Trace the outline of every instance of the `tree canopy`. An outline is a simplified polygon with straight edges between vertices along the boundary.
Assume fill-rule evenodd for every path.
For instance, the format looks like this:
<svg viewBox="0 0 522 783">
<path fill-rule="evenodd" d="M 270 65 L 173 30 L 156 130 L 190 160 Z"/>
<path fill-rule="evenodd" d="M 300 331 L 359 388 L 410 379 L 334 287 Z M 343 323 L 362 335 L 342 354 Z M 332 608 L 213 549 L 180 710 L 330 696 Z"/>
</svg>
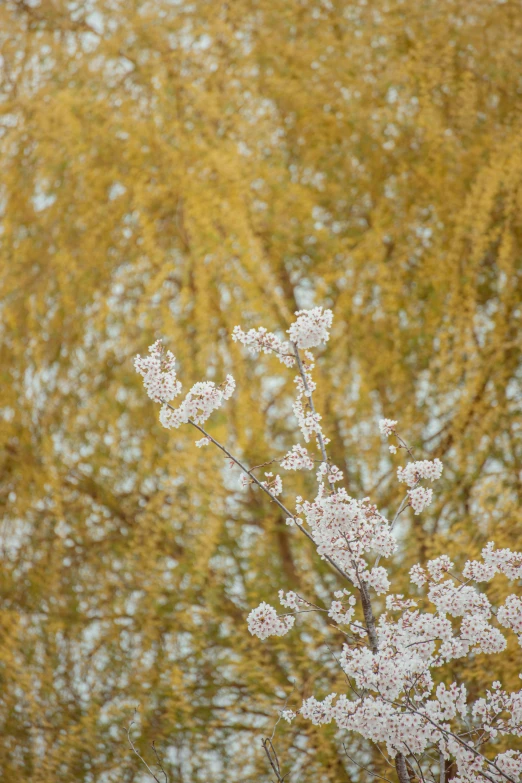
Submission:
<svg viewBox="0 0 522 783">
<path fill-rule="evenodd" d="M 428 514 L 403 520 L 405 547 L 398 579 L 412 562 L 437 555 L 449 539 L 474 556 L 489 537 L 499 546 L 521 547 L 521 430 L 522 102 L 522 18 L 518 0 L 415 0 L 175 2 L 171 0 L 5 0 L 0 6 L 0 149 L 2 158 L 0 258 L 1 370 L 0 772 L 6 783 L 137 781 L 145 777 L 125 738 L 136 707 L 138 747 L 154 739 L 175 781 L 257 781 L 268 778 L 258 736 L 277 720 L 273 701 L 342 679 L 326 646 L 332 630 L 318 622 L 290 640 L 260 645 L 247 633 L 245 614 L 281 580 L 319 592 L 336 578 L 286 526 L 281 514 L 254 490 L 241 494 L 237 474 L 216 454 L 195 448 L 190 434 L 163 431 L 133 369 L 132 358 L 160 336 L 176 354 L 184 380 L 223 379 L 232 362 L 238 386 L 233 402 L 212 419 L 212 432 L 238 449 L 250 465 L 281 455 L 296 430 L 289 409 L 289 390 L 277 363 L 253 364 L 228 338 L 235 324 L 286 330 L 297 308 L 319 303 L 335 310 L 334 339 L 320 358 L 316 402 L 334 439 L 351 494 L 369 495 L 389 514 L 400 500 L 375 422 L 380 415 L 398 418 L 417 455 L 444 461 L 443 489 Z M 280 741 L 297 781 L 358 779 L 335 733 L 309 731 L 302 739 L 286 727 Z M 313 668 L 304 652 L 308 644 L 325 652 Z M 515 663 L 498 678 L 516 680 Z M 473 675 L 480 688 L 480 657 Z"/>
</svg>

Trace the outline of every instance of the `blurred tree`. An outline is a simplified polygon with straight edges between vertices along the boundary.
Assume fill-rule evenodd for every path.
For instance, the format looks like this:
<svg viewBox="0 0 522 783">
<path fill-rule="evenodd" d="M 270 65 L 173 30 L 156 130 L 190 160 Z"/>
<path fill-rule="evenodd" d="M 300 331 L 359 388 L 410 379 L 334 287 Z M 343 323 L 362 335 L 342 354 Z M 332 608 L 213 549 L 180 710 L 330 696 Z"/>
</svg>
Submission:
<svg viewBox="0 0 522 783">
<path fill-rule="evenodd" d="M 330 350 L 322 356 L 319 400 L 353 493 L 369 493 L 391 512 L 399 497 L 374 424 L 379 415 L 399 417 L 417 452 L 445 461 L 445 489 L 423 523 L 405 519 L 403 565 L 438 552 L 446 536 L 460 537 L 473 555 L 493 532 L 497 545 L 520 546 L 522 433 L 520 424 L 522 208 L 521 53 L 522 23 L 519 0 L 414 0 L 175 2 L 171 0 L 5 0 L 0 6 L 1 294 L 1 402 L 0 771 L 5 782 L 140 781 L 144 773 L 126 745 L 125 731 L 138 704 L 142 739 L 155 739 L 174 781 L 269 779 L 257 735 L 274 725 L 274 694 L 283 701 L 296 675 L 295 699 L 340 677 L 327 648 L 312 672 L 302 649 L 341 641 L 319 624 L 303 623 L 303 635 L 258 646 L 244 627 L 247 609 L 265 596 L 282 570 L 290 588 L 314 591 L 334 578 L 288 530 L 279 514 L 256 494 L 237 494 L 237 477 L 216 454 L 196 450 L 185 433 L 168 438 L 144 398 L 130 359 L 156 338 L 165 335 L 187 382 L 222 376 L 233 363 L 239 391 L 226 413 L 213 419 L 213 432 L 256 464 L 284 449 L 294 424 L 275 420 L 289 403 L 280 367 L 268 366 L 282 381 L 274 384 L 224 339 L 236 323 L 286 328 L 293 310 L 315 303 L 333 307 L 336 321 Z M 294 725 L 283 730 L 279 744 L 293 780 L 356 780 L 358 774 L 333 732 L 298 734 Z"/>
</svg>

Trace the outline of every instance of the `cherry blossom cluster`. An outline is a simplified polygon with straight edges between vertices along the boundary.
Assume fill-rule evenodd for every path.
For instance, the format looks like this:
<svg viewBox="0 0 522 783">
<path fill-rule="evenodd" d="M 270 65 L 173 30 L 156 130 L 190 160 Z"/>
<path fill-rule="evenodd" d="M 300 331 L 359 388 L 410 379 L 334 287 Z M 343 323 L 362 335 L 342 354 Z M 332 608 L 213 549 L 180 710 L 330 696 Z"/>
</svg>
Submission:
<svg viewBox="0 0 522 783">
<path fill-rule="evenodd" d="M 283 487 L 281 477 L 270 472 L 266 472 L 265 476 L 268 480 L 261 482 L 262 486 L 269 490 L 273 496 L 277 496 L 281 494 L 283 490 Z"/>
<path fill-rule="evenodd" d="M 283 364 L 288 367 L 292 367 L 296 361 L 291 344 L 287 341 L 283 341 L 263 327 L 256 329 L 251 329 L 245 333 L 240 326 L 235 326 L 232 333 L 232 337 L 233 341 L 241 343 L 247 347 L 252 354 L 263 353 L 267 354 L 274 353 Z"/>
<path fill-rule="evenodd" d="M 427 506 L 431 504 L 433 497 L 433 490 L 430 488 L 426 488 L 421 486 L 407 491 L 408 493 L 409 501 L 416 515 L 420 514 Z"/>
<path fill-rule="evenodd" d="M 442 473 L 443 467 L 442 463 L 438 458 L 433 461 L 426 460 L 410 462 L 403 468 L 399 467 L 397 470 L 398 481 L 406 484 L 410 487 L 414 487 L 421 479 L 433 481 L 439 479 Z"/>
<path fill-rule="evenodd" d="M 231 375 L 227 375 L 226 380 L 221 386 L 216 386 L 213 381 L 197 382 L 188 393 L 179 407 L 175 409 L 166 403 L 162 406 L 159 419 L 162 425 L 167 428 L 176 428 L 193 420 L 197 424 L 204 424 L 213 411 L 221 407 L 224 400 L 229 400 L 235 389 L 235 381 Z"/>
<path fill-rule="evenodd" d="M 381 433 L 384 437 L 388 437 L 394 434 L 396 425 L 397 425 L 399 421 L 385 418 L 379 421 L 379 429 Z"/>
<path fill-rule="evenodd" d="M 317 441 L 323 436 L 320 422 L 322 417 L 310 407 L 310 402 L 311 396 L 316 387 L 311 374 L 314 367 L 313 356 L 307 351 L 304 355 L 304 360 L 302 363 L 302 375 L 295 376 L 294 381 L 296 385 L 297 391 L 296 397 L 293 404 L 293 411 L 297 421 L 298 426 L 303 435 L 305 442 L 309 442 L 314 435 Z"/>
<path fill-rule="evenodd" d="M 367 497 L 360 501 L 349 496 L 345 489 L 341 487 L 335 492 L 328 492 L 321 482 L 316 498 L 311 502 L 298 497 L 296 501 L 296 510 L 298 515 L 303 516 L 311 531 L 319 555 L 333 560 L 350 578 L 355 586 L 360 587 L 361 579 L 368 582 L 381 592 L 382 587 L 388 583 L 380 569 L 373 568 L 369 571 L 364 555 L 370 553 L 388 557 L 395 551 L 397 545 L 388 522 L 377 510 Z"/>
<path fill-rule="evenodd" d="M 427 488 L 423 486 L 417 486 L 420 480 L 429 480 L 432 482 L 440 478 L 443 468 L 442 462 L 438 459 L 432 461 L 426 460 L 410 462 L 404 467 L 399 466 L 397 470 L 397 477 L 399 482 L 407 484 L 410 488 L 407 493 L 410 504 L 416 515 L 420 514 L 426 506 L 431 504 L 433 497 L 433 492 L 431 488 Z M 388 431 L 389 427 L 387 425 L 384 429 Z M 398 422 L 393 422 L 394 427 Z"/>
<path fill-rule="evenodd" d="M 292 324 L 288 331 L 291 342 L 301 349 L 306 349 L 318 346 L 322 343 L 328 342 L 329 337 L 329 333 L 333 320 L 333 314 L 331 310 L 318 307 L 310 310 L 302 310 L 295 313 L 297 317 L 296 321 Z"/>
<path fill-rule="evenodd" d="M 314 459 L 309 454 L 306 448 L 301 446 L 300 444 L 296 444 L 292 448 L 285 456 L 280 463 L 284 469 L 293 471 L 302 470 L 311 470 L 314 466 Z"/>
<path fill-rule="evenodd" d="M 135 370 L 143 377 L 143 383 L 149 397 L 155 402 L 163 403 L 159 417 L 161 424 L 167 428 L 176 428 L 185 423 L 192 422 L 200 425 L 206 421 L 214 410 L 218 409 L 224 401 L 230 398 L 235 389 L 235 379 L 228 374 L 224 383 L 217 387 L 213 381 L 196 382 L 177 409 L 170 405 L 170 401 L 180 394 L 182 386 L 176 375 L 175 366 L 175 356 L 169 351 L 165 351 L 160 339 L 149 348 L 149 355 L 145 357 L 137 356 L 134 361 Z M 211 441 L 206 437 L 197 441 L 196 445 L 200 448 Z"/>
<path fill-rule="evenodd" d="M 331 486 L 332 485 L 343 480 L 343 474 L 338 467 L 327 462 L 321 462 L 321 463 L 316 473 L 317 482 L 322 482 L 325 478 Z"/>
<path fill-rule="evenodd" d="M 341 625 L 350 625 L 354 616 L 356 603 L 356 597 L 346 589 L 334 592 L 334 596 L 335 600 L 332 602 L 328 611 L 328 616 Z"/>
<path fill-rule="evenodd" d="M 260 639 L 264 639 L 270 636 L 281 636 L 286 634 L 293 626 L 295 622 L 295 617 L 291 616 L 287 616 L 279 617 L 275 609 L 268 604 L 263 602 L 255 609 L 250 612 L 247 618 L 248 628 L 251 634 L 259 637 Z"/>
<path fill-rule="evenodd" d="M 135 369 L 143 378 L 144 386 L 149 397 L 156 402 L 168 402 L 178 396 L 181 391 L 181 383 L 176 379 L 175 364 L 175 358 L 171 351 L 164 351 L 161 339 L 149 347 L 149 355 L 145 357 L 136 356 L 134 362 Z"/>
</svg>

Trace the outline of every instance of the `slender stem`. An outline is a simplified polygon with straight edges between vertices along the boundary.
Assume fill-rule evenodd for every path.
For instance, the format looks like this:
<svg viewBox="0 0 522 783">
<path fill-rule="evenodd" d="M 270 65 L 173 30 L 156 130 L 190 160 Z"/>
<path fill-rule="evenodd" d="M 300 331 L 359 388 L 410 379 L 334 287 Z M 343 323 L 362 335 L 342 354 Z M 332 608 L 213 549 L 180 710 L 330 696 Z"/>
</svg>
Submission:
<svg viewBox="0 0 522 783">
<path fill-rule="evenodd" d="M 160 769 L 165 777 L 165 783 L 168 783 L 168 777 L 166 772 L 163 766 L 157 750 L 155 746 L 155 741 L 151 742 L 151 746 L 156 757 L 158 765 Z"/>
<path fill-rule="evenodd" d="M 376 625 L 368 587 L 362 579 L 358 578 L 359 585 L 358 586 L 361 598 L 361 602 L 371 649 L 373 654 L 376 654 L 378 650 L 378 639 L 376 629 Z M 293 344 L 294 352 L 310 409 L 314 415 L 316 412 L 311 391 L 309 387 L 297 345 Z M 405 758 L 402 754 L 398 753 L 396 757 L 396 768 L 400 783 L 410 783 L 407 771 Z M 321 430 L 316 435 L 324 462 L 327 463 L 328 461 L 324 440 Z M 335 491 L 334 483 L 329 481 L 332 491 Z M 397 514 L 392 524 L 393 525 L 402 509 L 402 507 Z"/>
<path fill-rule="evenodd" d="M 287 517 L 292 519 L 296 526 L 315 546 L 315 542 L 312 535 L 298 522 L 296 517 L 286 507 L 268 488 L 263 485 L 252 472 L 235 457 L 220 443 L 216 440 L 203 428 L 192 420 L 188 422 L 197 429 L 216 446 L 245 473 L 250 477 L 252 481 L 264 491 L 279 507 L 284 512 Z M 351 584 L 353 583 L 349 576 L 327 555 L 323 556 L 338 573 Z"/>
<path fill-rule="evenodd" d="M 283 783 L 284 778 L 281 775 L 279 762 L 274 748 L 271 739 L 267 738 L 268 739 L 262 739 L 262 744 L 271 766 L 276 776 L 279 783 Z"/>
<path fill-rule="evenodd" d="M 373 653 L 377 652 L 378 646 L 376 627 L 368 586 L 358 577 L 358 587 L 360 594 L 362 607 L 369 638 L 371 648 Z M 312 393 L 309 387 L 306 375 L 297 345 L 293 344 L 294 352 L 310 409 L 314 415 L 316 413 Z M 324 440 L 321 430 L 316 435 L 324 462 L 327 463 L 328 461 Z M 332 491 L 335 491 L 334 483 L 329 481 Z M 354 562 L 354 569 L 356 567 Z"/>
<path fill-rule="evenodd" d="M 308 385 L 306 375 L 299 352 L 296 344 L 292 343 L 299 371 L 303 384 L 310 409 L 315 416 L 316 412 L 311 391 Z M 324 462 L 328 462 L 327 454 L 323 436 L 321 431 L 316 433 L 316 435 Z M 332 483 L 331 485 L 333 490 Z"/>
<path fill-rule="evenodd" d="M 128 740 L 130 746 L 133 751 L 137 756 L 157 783 L 160 783 L 159 779 L 156 776 L 150 767 L 142 756 L 136 748 L 130 736 L 130 731 L 135 722 L 136 721 L 132 721 L 127 730 L 127 734 Z M 162 770 L 166 777 L 166 774 L 162 767 Z M 155 747 L 154 750 L 157 756 Z"/>
<path fill-rule="evenodd" d="M 387 781 L 387 783 L 391 783 L 388 778 L 382 776 L 370 770 L 366 767 L 360 764 L 348 754 L 345 744 L 343 742 L 343 748 L 347 757 L 358 767 L 363 770 L 368 774 L 373 777 L 375 777 L 385 781 Z"/>
</svg>

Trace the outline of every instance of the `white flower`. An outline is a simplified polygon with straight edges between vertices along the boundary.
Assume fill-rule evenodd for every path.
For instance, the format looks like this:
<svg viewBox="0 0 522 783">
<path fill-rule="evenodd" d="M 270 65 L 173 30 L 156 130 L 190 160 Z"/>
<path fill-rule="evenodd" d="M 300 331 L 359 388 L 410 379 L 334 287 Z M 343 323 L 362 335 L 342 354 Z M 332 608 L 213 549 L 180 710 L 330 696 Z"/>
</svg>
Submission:
<svg viewBox="0 0 522 783">
<path fill-rule="evenodd" d="M 426 460 L 407 463 L 405 468 L 399 467 L 397 470 L 398 481 L 404 483 L 411 487 L 415 486 L 421 479 L 433 481 L 439 479 L 442 473 L 443 466 L 439 458 L 432 461 Z"/>
<path fill-rule="evenodd" d="M 299 444 L 295 444 L 292 448 L 281 461 L 281 467 L 287 470 L 308 470 L 313 468 L 314 464 L 314 460 L 309 455 L 307 449 Z"/>
<path fill-rule="evenodd" d="M 276 610 L 266 602 L 262 602 L 258 607 L 250 612 L 247 618 L 248 628 L 251 634 L 257 636 L 262 640 L 270 636 L 283 636 L 292 628 L 295 622 L 295 618 L 290 616 L 278 617 Z"/>
<path fill-rule="evenodd" d="M 208 419 L 212 412 L 220 407 L 224 400 L 229 399 L 235 388 L 235 381 L 231 375 L 227 375 L 225 383 L 218 387 L 212 382 L 198 382 L 192 387 L 179 407 L 174 409 L 167 405 L 163 405 L 160 412 L 160 421 L 165 428 L 176 428 L 191 420 L 198 424 L 202 424 Z"/>
<path fill-rule="evenodd" d="M 379 430 L 383 436 L 388 437 L 395 432 L 395 426 L 397 425 L 398 421 L 384 418 L 379 421 Z"/>
<path fill-rule="evenodd" d="M 291 345 L 288 341 L 282 341 L 275 335 L 269 332 L 263 327 L 256 329 L 251 329 L 246 333 L 242 330 L 240 326 L 235 326 L 232 333 L 232 339 L 241 343 L 247 347 L 251 353 L 274 353 L 277 357 L 285 366 L 290 367 L 294 365 L 296 360 Z"/>
<path fill-rule="evenodd" d="M 329 337 L 329 330 L 331 327 L 333 319 L 333 314 L 331 310 L 319 307 L 309 310 L 302 310 L 295 313 L 297 320 L 289 327 L 288 332 L 291 342 L 295 344 L 298 348 L 305 349 L 317 346 L 328 341 Z"/>
<path fill-rule="evenodd" d="M 422 512 L 425 507 L 431 504 L 433 495 L 433 490 L 422 487 L 419 487 L 414 489 L 408 490 L 408 495 L 410 500 L 410 504 L 414 510 L 414 513 L 417 515 Z"/>
<path fill-rule="evenodd" d="M 181 392 L 181 383 L 176 379 L 175 364 L 175 356 L 169 351 L 164 351 L 161 339 L 149 347 L 149 355 L 145 357 L 136 356 L 134 362 L 135 369 L 143 378 L 143 383 L 149 397 L 156 402 L 169 402 Z"/>
</svg>

